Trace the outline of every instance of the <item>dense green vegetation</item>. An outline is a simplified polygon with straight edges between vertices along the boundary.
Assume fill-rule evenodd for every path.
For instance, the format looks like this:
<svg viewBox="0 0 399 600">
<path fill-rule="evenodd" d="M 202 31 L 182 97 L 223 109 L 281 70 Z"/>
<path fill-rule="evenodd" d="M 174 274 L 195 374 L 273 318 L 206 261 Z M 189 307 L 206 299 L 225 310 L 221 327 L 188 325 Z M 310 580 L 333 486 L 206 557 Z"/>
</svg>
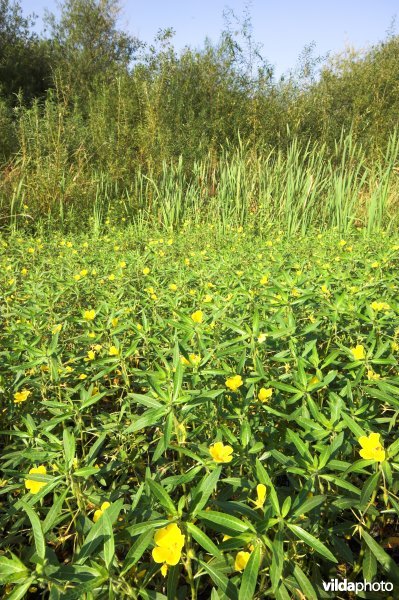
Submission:
<svg viewBox="0 0 399 600">
<path fill-rule="evenodd" d="M 32 19 L 23 17 L 17 1 L 0 0 L 0 584 L 4 599 L 59 600 L 312 600 L 337 598 L 322 585 L 335 578 L 352 583 L 387 581 L 393 588 L 383 599 L 398 598 L 399 442 L 396 435 L 399 410 L 398 200 L 399 196 L 399 37 L 391 33 L 375 47 L 321 60 L 307 46 L 295 71 L 278 80 L 253 38 L 249 14 L 240 22 L 230 10 L 219 42 L 175 52 L 172 30 L 161 31 L 151 47 L 118 28 L 118 0 L 63 0 L 59 17 L 47 16 L 46 36 L 34 33 Z M 366 591 L 358 597 L 374 600 L 383 596 Z"/>
<path fill-rule="evenodd" d="M 11 236 L 0 245 L 1 286 L 3 290 L 0 375 L 2 437 L 0 503 L 0 579 L 15 598 L 99 598 L 179 598 L 311 600 L 338 597 L 324 592 L 322 582 L 334 577 L 399 584 L 397 541 L 399 473 L 397 427 L 399 411 L 398 349 L 399 345 L 398 280 L 399 243 L 386 235 L 364 237 L 358 233 L 344 239 L 333 233 L 293 238 L 275 230 L 262 238 L 238 227 L 227 232 L 188 226 L 180 236 L 168 237 L 141 230 L 122 231 L 111 223 L 105 235 L 55 236 L 45 239 Z M 165 549 L 158 538 L 172 522 L 174 526 Z"/>
<path fill-rule="evenodd" d="M 310 211 L 306 194 L 316 197 L 307 223 L 332 225 L 321 216 L 324 204 L 338 204 L 337 195 L 349 192 L 351 207 L 349 221 L 369 222 L 370 211 L 383 215 L 387 224 L 397 212 L 398 156 L 395 133 L 399 111 L 399 36 L 389 33 L 384 41 L 362 52 L 353 51 L 321 61 L 313 54 L 311 45 L 303 51 L 297 70 L 278 80 L 254 40 L 249 16 L 236 23 L 232 14 L 226 19 L 226 27 L 218 43 L 205 42 L 202 49 L 187 48 L 178 54 L 173 46 L 173 31 L 161 31 L 153 46 L 146 46 L 117 27 L 117 0 L 68 0 L 63 3 L 59 18 L 49 17 L 46 38 L 31 33 L 30 21 L 22 18 L 16 2 L 0 0 L 0 157 L 3 173 L 0 189 L 1 226 L 24 225 L 24 218 L 15 215 L 28 214 L 26 225 L 41 222 L 66 228 L 87 227 L 89 216 L 106 221 L 109 209 L 123 204 L 119 217 L 131 222 L 132 218 L 169 225 L 181 225 L 183 212 L 191 211 L 210 216 L 209 205 L 217 204 L 212 218 L 218 218 L 223 210 L 230 215 L 232 198 L 238 208 L 231 217 L 243 224 L 251 213 L 261 220 L 264 214 L 280 213 L 280 205 L 295 202 L 295 212 Z M 179 204 L 179 215 L 165 217 L 161 203 L 166 201 L 166 210 Z M 293 181 L 276 183 L 276 177 L 286 172 Z M 347 227 L 347 217 L 338 225 Z"/>
</svg>

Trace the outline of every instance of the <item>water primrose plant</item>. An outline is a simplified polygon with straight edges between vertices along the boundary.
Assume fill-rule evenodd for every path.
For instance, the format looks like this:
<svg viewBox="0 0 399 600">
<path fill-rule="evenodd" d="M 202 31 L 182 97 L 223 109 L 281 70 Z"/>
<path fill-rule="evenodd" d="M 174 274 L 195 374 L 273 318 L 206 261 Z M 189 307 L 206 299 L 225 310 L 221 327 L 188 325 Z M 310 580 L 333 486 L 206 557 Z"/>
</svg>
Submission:
<svg viewBox="0 0 399 600">
<path fill-rule="evenodd" d="M 399 593 L 399 440 L 398 436 L 399 388 L 398 240 L 386 234 L 365 237 L 359 232 L 344 237 L 336 231 L 286 238 L 282 232 L 235 228 L 205 230 L 189 222 L 181 234 L 147 232 L 137 228 L 121 232 L 111 227 L 94 238 L 53 234 L 42 239 L 16 235 L 0 239 L 1 330 L 0 391 L 1 446 L 0 465 L 0 579 L 6 598 L 76 599 L 197 600 L 312 600 L 336 597 L 322 586 L 333 578 L 391 582 Z"/>
</svg>

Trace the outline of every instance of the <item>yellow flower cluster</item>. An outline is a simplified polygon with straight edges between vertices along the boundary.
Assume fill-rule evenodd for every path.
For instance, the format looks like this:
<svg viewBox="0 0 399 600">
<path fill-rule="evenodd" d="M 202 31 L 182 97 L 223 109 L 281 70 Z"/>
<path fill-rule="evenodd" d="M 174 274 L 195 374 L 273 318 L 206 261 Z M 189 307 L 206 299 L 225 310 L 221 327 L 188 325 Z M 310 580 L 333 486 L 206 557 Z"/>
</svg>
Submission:
<svg viewBox="0 0 399 600">
<path fill-rule="evenodd" d="M 262 387 L 259 391 L 258 395 L 258 399 L 262 402 L 266 402 L 271 398 L 273 393 L 273 389 L 271 388 L 264 388 Z"/>
<path fill-rule="evenodd" d="M 14 403 L 18 403 L 26 401 L 29 396 L 32 393 L 28 390 L 24 389 L 24 390 L 15 393 L 14 396 Z"/>
<path fill-rule="evenodd" d="M 193 313 L 192 313 L 191 317 L 195 324 L 196 323 L 202 323 L 203 319 L 203 312 L 200 310 L 198 310 Z"/>
<path fill-rule="evenodd" d="M 376 312 L 384 310 L 386 311 L 390 310 L 390 306 L 388 303 L 381 301 L 382 302 L 375 301 L 371 303 L 371 308 Z"/>
<path fill-rule="evenodd" d="M 366 436 L 360 436 L 358 441 L 362 448 L 359 452 L 360 456 L 365 459 L 370 460 L 375 460 L 376 462 L 380 462 L 384 461 L 386 455 L 384 450 L 380 441 L 380 434 L 376 433 L 370 433 L 368 437 Z"/>
<path fill-rule="evenodd" d="M 176 523 L 171 523 L 168 525 L 158 530 L 155 534 L 154 539 L 156 546 L 152 551 L 152 556 L 155 562 L 173 566 L 178 564 L 181 557 L 182 550 L 184 543 L 185 537 Z M 166 574 L 167 567 L 163 569 L 163 574 Z"/>
<path fill-rule="evenodd" d="M 238 388 L 242 386 L 243 385 L 243 381 L 241 376 L 239 375 L 235 375 L 235 376 L 228 378 L 225 382 L 226 387 L 227 387 L 232 391 L 234 392 L 238 390 Z"/>
<path fill-rule="evenodd" d="M 357 346 L 351 349 L 351 352 L 353 356 L 354 360 L 362 360 L 366 358 L 365 350 L 363 345 L 358 344 Z"/>
<path fill-rule="evenodd" d="M 38 493 L 47 483 L 29 479 L 25 479 L 25 485 L 26 489 L 28 490 L 33 494 Z M 43 464 L 38 467 L 34 467 L 29 470 L 29 474 L 33 474 L 46 475 L 47 473 L 46 467 Z"/>
<path fill-rule="evenodd" d="M 228 463 L 232 461 L 233 455 L 232 457 L 233 449 L 231 446 L 227 445 L 226 446 L 221 442 L 217 442 L 210 446 L 209 451 L 214 461 L 218 463 Z"/>
<path fill-rule="evenodd" d="M 100 518 L 103 514 L 105 510 L 109 508 L 111 505 L 110 503 L 106 501 L 107 502 L 103 502 L 100 508 L 95 511 L 93 517 L 93 522 L 96 523 Z"/>
</svg>

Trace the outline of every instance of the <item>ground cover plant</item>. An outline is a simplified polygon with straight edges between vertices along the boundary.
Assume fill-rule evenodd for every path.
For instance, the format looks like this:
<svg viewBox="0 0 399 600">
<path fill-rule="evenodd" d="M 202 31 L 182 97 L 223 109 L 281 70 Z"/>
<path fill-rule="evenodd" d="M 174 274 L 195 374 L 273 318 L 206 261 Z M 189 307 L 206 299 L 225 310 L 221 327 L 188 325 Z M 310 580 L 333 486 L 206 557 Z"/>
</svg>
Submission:
<svg viewBox="0 0 399 600">
<path fill-rule="evenodd" d="M 397 435 L 399 381 L 398 366 L 399 340 L 398 289 L 399 240 L 392 234 L 311 232 L 289 236 L 275 228 L 259 233 L 256 228 L 211 225 L 206 229 L 187 221 L 180 232 L 114 228 L 111 221 L 105 230 L 95 234 L 29 236 L 21 231 L 0 239 L 1 338 L 0 577 L 6 598 L 248 599 L 253 598 L 299 599 L 336 598 L 339 594 L 324 591 L 322 582 L 332 578 L 391 582 L 398 589 L 399 442 Z M 367 591 L 360 598 L 382 597 Z"/>
</svg>

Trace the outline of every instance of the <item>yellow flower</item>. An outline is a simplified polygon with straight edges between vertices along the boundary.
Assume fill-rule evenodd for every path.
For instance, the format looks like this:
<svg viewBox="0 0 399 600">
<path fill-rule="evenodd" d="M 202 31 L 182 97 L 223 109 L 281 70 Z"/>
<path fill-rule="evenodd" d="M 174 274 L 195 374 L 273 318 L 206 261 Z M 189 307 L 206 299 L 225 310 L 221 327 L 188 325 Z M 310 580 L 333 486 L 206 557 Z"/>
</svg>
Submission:
<svg viewBox="0 0 399 600">
<path fill-rule="evenodd" d="M 366 356 L 364 346 L 359 344 L 354 348 L 351 348 L 351 352 L 355 360 L 361 360 L 365 359 Z"/>
<path fill-rule="evenodd" d="M 80 271 L 80 275 L 83 277 L 87 276 L 88 272 L 88 270 L 87 269 L 83 269 Z"/>
<path fill-rule="evenodd" d="M 265 275 L 261 277 L 260 282 L 261 285 L 266 285 L 268 283 L 269 279 L 267 275 Z"/>
<path fill-rule="evenodd" d="M 260 333 L 257 339 L 258 343 L 262 343 L 266 340 L 267 336 L 265 333 Z"/>
<path fill-rule="evenodd" d="M 111 504 L 110 503 L 106 501 L 107 502 L 102 503 L 101 508 L 96 510 L 94 513 L 93 518 L 93 522 L 96 523 L 100 518 L 104 512 L 105 510 L 109 508 Z"/>
<path fill-rule="evenodd" d="M 25 482 L 25 486 L 33 495 L 39 492 L 41 488 L 45 486 L 47 482 L 43 482 L 27 479 Z M 46 475 L 47 473 L 46 466 L 41 465 L 36 468 L 32 468 L 29 470 L 29 474 L 33 474 Z"/>
<path fill-rule="evenodd" d="M 119 264 L 120 268 L 126 268 L 126 263 L 125 261 L 121 261 Z"/>
<path fill-rule="evenodd" d="M 227 387 L 234 392 L 237 391 L 238 388 L 243 385 L 243 381 L 241 376 L 239 375 L 235 375 L 235 376 L 228 378 L 225 382 L 226 387 Z"/>
<path fill-rule="evenodd" d="M 95 319 L 96 314 L 94 309 L 90 309 L 92 310 L 85 310 L 83 314 L 83 317 L 84 319 L 90 321 Z"/>
<path fill-rule="evenodd" d="M 110 274 L 108 277 L 108 280 L 113 281 L 115 280 L 115 276 L 114 274 Z"/>
<path fill-rule="evenodd" d="M 19 392 L 16 392 L 14 395 L 14 403 L 19 403 L 27 400 L 27 399 L 31 393 L 31 391 L 27 390 L 23 390 Z"/>
<path fill-rule="evenodd" d="M 117 347 L 115 346 L 111 346 L 109 349 L 109 355 L 112 356 L 117 356 L 119 355 L 119 351 Z"/>
<path fill-rule="evenodd" d="M 112 327 L 116 327 L 118 323 L 119 319 L 116 317 L 114 318 L 113 318 L 111 322 L 112 326 Z"/>
<path fill-rule="evenodd" d="M 339 246 L 343 247 L 344 246 L 348 243 L 346 241 L 341 239 L 339 243 Z"/>
<path fill-rule="evenodd" d="M 379 263 L 378 261 L 374 261 L 371 265 L 372 268 L 377 268 L 379 267 Z"/>
<path fill-rule="evenodd" d="M 264 388 L 262 387 L 259 391 L 258 395 L 258 399 L 262 402 L 267 402 L 268 399 L 270 399 L 273 393 L 273 389 L 271 388 Z"/>
<path fill-rule="evenodd" d="M 191 363 L 196 366 L 201 362 L 201 356 L 196 354 L 191 353 L 190 355 L 189 353 L 189 358 Z"/>
<path fill-rule="evenodd" d="M 87 360 L 91 360 L 90 361 L 95 359 L 95 352 L 93 350 L 89 350 L 87 354 Z"/>
<path fill-rule="evenodd" d="M 234 567 L 236 571 L 243 571 L 248 562 L 250 557 L 250 552 L 241 551 L 236 554 Z"/>
<path fill-rule="evenodd" d="M 150 273 L 150 269 L 148 267 L 144 267 L 142 271 L 143 275 L 148 275 Z"/>
<path fill-rule="evenodd" d="M 174 566 L 179 562 L 184 544 L 185 537 L 176 523 L 171 523 L 165 527 L 158 530 L 154 535 L 154 539 L 156 546 L 152 551 L 152 556 L 155 562 Z"/>
<path fill-rule="evenodd" d="M 24 276 L 26 276 L 28 272 L 29 271 L 25 268 L 22 268 L 21 270 L 21 274 Z"/>
<path fill-rule="evenodd" d="M 196 323 L 202 323 L 203 319 L 203 312 L 200 310 L 198 310 L 193 313 L 192 312 L 191 319 Z"/>
<path fill-rule="evenodd" d="M 327 284 L 323 284 L 321 287 L 321 289 L 322 293 L 326 295 L 330 295 L 330 292 L 327 286 L 325 285 Z"/>
<path fill-rule="evenodd" d="M 216 442 L 210 446 L 209 451 L 214 461 L 218 463 L 228 463 L 232 461 L 233 455 L 232 457 L 233 448 L 228 445 L 224 446 L 223 442 Z"/>
<path fill-rule="evenodd" d="M 360 456 L 365 459 L 370 460 L 374 460 L 380 462 L 385 460 L 385 451 L 382 446 L 380 442 L 380 434 L 376 433 L 370 433 L 368 437 L 366 436 L 361 436 L 357 439 L 362 448 L 359 452 Z"/>
<path fill-rule="evenodd" d="M 212 302 L 212 296 L 208 294 L 204 297 L 204 303 L 208 303 Z"/>
<path fill-rule="evenodd" d="M 370 368 L 367 372 L 367 376 L 368 380 L 379 380 L 381 376 L 377 373 L 375 372 L 371 369 Z"/>
<path fill-rule="evenodd" d="M 181 358 L 181 363 L 185 365 L 185 366 L 189 366 L 193 365 L 196 366 L 200 363 L 201 359 L 201 356 L 196 354 L 191 353 L 190 355 L 189 353 L 189 360 L 187 360 L 183 355 Z"/>
<path fill-rule="evenodd" d="M 264 505 L 266 497 L 266 486 L 263 484 L 259 484 L 256 486 L 257 494 L 257 499 L 254 503 L 255 507 L 258 508 L 262 508 Z"/>
<path fill-rule="evenodd" d="M 189 266 L 190 264 L 190 259 L 188 258 L 187 257 L 184 261 L 186 266 Z"/>
<path fill-rule="evenodd" d="M 56 324 L 58 325 L 54 325 L 52 329 L 52 334 L 54 334 L 54 335 L 60 332 L 62 328 L 62 324 Z"/>
<path fill-rule="evenodd" d="M 172 291 L 177 291 L 177 289 L 178 289 L 176 284 L 173 283 L 169 285 L 169 289 Z"/>
<path fill-rule="evenodd" d="M 376 312 L 384 310 L 388 310 L 390 309 L 390 305 L 388 303 L 384 302 L 379 302 L 375 301 L 371 303 L 371 308 Z"/>
<path fill-rule="evenodd" d="M 81 374 L 80 374 L 78 378 L 80 379 L 78 380 L 83 380 L 87 378 L 87 375 L 83 373 Z"/>
</svg>

